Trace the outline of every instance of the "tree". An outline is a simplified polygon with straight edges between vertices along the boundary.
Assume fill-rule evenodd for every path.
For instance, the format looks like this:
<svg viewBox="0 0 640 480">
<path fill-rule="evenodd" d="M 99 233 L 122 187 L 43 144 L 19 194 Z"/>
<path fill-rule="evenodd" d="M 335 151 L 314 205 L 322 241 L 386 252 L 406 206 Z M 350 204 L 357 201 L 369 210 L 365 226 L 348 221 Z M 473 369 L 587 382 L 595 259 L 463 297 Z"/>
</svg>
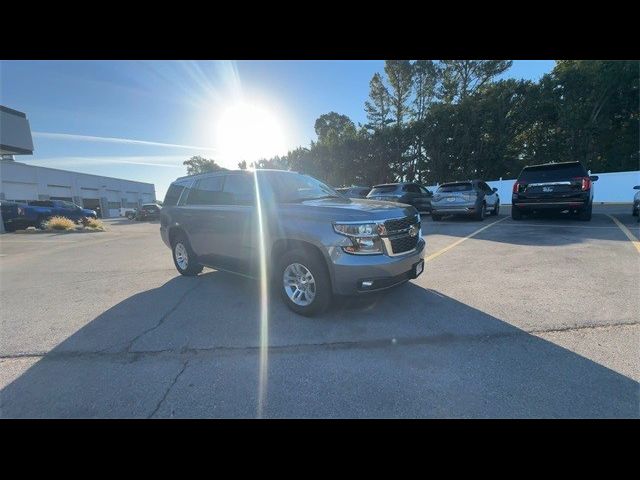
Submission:
<svg viewBox="0 0 640 480">
<path fill-rule="evenodd" d="M 321 115 L 315 122 L 314 128 L 318 138 L 318 142 L 326 145 L 338 143 L 352 137 L 356 134 L 356 129 L 354 124 L 348 116 L 339 114 L 335 112 L 331 112 Z"/>
<path fill-rule="evenodd" d="M 219 165 L 213 159 L 209 159 L 199 156 L 194 156 L 189 159 L 183 162 L 183 165 L 187 166 L 187 175 L 194 175 L 222 170 L 227 170 Z"/>
<path fill-rule="evenodd" d="M 442 83 L 440 94 L 443 99 L 446 103 L 451 103 L 463 100 L 477 91 L 497 76 L 509 69 L 513 62 L 510 60 L 442 60 Z"/>
<path fill-rule="evenodd" d="M 392 121 L 390 118 L 390 98 L 389 93 L 379 73 L 375 73 L 370 82 L 370 88 L 369 99 L 365 103 L 365 109 L 368 121 L 367 128 L 374 130 L 379 130 L 386 127 Z"/>
<path fill-rule="evenodd" d="M 247 168 L 247 164 L 246 160 L 241 160 L 243 161 L 238 162 L 238 168 L 242 170 L 246 170 Z"/>
</svg>

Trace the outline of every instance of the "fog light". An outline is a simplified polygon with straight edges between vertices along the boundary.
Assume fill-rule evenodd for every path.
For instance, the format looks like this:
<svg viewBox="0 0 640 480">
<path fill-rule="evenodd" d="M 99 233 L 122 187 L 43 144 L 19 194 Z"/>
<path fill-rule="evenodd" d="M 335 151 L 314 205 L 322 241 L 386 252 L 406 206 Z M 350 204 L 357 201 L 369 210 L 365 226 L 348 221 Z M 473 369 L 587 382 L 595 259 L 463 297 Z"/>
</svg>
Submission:
<svg viewBox="0 0 640 480">
<path fill-rule="evenodd" d="M 373 281 L 363 281 L 361 285 L 362 285 L 363 288 L 368 288 L 372 286 L 373 286 Z"/>
</svg>

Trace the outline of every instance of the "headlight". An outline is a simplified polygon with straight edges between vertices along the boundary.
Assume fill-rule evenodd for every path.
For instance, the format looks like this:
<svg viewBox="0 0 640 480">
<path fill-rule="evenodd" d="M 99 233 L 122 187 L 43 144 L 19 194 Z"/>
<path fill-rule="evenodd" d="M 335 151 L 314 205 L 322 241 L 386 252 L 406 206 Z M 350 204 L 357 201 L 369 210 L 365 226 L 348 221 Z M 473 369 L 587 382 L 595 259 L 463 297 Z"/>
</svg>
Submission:
<svg viewBox="0 0 640 480">
<path fill-rule="evenodd" d="M 333 227 L 335 232 L 350 238 L 352 245 L 342 247 L 345 252 L 352 254 L 359 254 L 363 255 L 370 254 L 382 254 L 382 243 L 377 231 L 377 225 L 374 223 L 364 223 L 360 224 L 334 224 Z"/>
</svg>

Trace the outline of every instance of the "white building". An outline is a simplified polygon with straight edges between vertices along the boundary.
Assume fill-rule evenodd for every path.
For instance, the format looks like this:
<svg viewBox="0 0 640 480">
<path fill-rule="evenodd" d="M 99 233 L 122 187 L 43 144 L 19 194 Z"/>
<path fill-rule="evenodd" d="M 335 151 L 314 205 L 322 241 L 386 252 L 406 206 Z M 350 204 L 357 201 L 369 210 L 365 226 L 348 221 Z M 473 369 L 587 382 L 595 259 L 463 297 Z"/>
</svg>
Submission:
<svg viewBox="0 0 640 480">
<path fill-rule="evenodd" d="M 103 217 L 107 218 L 119 216 L 120 208 L 136 208 L 145 203 L 155 202 L 155 189 L 153 184 L 82 173 L 29 165 L 6 159 L 2 159 L 0 163 L 0 200 L 20 201 L 35 200 L 67 200 L 85 208 L 94 209 L 99 206 Z"/>
<path fill-rule="evenodd" d="M 155 189 L 153 184 L 37 166 L 28 165 L 14 161 L 14 155 L 32 155 L 33 149 L 30 127 L 25 114 L 0 105 L 0 200 L 24 202 L 30 200 L 68 200 L 85 208 L 98 209 L 103 217 L 119 216 L 120 208 L 136 208 L 145 203 L 155 202 Z"/>
</svg>

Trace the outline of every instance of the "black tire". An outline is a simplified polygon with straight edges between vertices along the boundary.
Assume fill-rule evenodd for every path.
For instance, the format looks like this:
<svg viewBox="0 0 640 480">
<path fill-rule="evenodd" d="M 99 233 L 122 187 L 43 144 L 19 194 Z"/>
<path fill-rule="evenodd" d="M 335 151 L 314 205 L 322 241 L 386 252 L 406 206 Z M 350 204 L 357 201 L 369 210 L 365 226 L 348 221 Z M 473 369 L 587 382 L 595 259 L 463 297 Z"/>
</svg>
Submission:
<svg viewBox="0 0 640 480">
<path fill-rule="evenodd" d="M 491 213 L 492 216 L 497 216 L 499 214 L 499 210 L 500 206 L 499 199 L 496 203 L 495 207 Z"/>
<path fill-rule="evenodd" d="M 592 217 L 592 204 L 589 204 L 588 206 L 578 211 L 578 219 L 582 221 L 590 221 Z"/>
<path fill-rule="evenodd" d="M 174 264 L 179 273 L 186 276 L 195 276 L 202 272 L 204 266 L 198 262 L 197 256 L 191 247 L 188 240 L 184 234 L 179 234 L 172 240 L 172 255 L 174 262 Z M 181 254 L 178 260 L 176 251 L 180 249 L 179 244 L 183 247 L 186 252 L 186 264 L 183 260 L 185 256 Z"/>
<path fill-rule="evenodd" d="M 632 211 L 632 215 L 635 216 L 639 216 L 639 210 L 637 209 L 633 209 Z"/>
<path fill-rule="evenodd" d="M 294 312 L 304 316 L 313 316 L 321 313 L 326 310 L 330 303 L 332 298 L 332 291 L 330 279 L 324 259 L 318 253 L 309 250 L 297 248 L 284 253 L 277 263 L 278 267 L 275 271 L 276 280 L 283 302 Z M 301 305 L 294 303 L 285 289 L 284 276 L 285 271 L 289 266 L 295 264 L 299 264 L 305 267 L 312 275 L 315 283 L 315 296 L 309 305 Z"/>
<path fill-rule="evenodd" d="M 482 221 L 485 219 L 486 215 L 486 204 L 483 202 L 480 209 L 475 213 L 473 218 L 478 221 Z"/>
<path fill-rule="evenodd" d="M 437 214 L 432 213 L 431 216 L 432 220 L 435 221 L 440 221 L 442 218 L 442 216 Z"/>
<path fill-rule="evenodd" d="M 521 220 L 522 218 L 522 213 L 516 206 L 512 205 L 511 212 L 511 218 L 516 221 Z"/>
</svg>

